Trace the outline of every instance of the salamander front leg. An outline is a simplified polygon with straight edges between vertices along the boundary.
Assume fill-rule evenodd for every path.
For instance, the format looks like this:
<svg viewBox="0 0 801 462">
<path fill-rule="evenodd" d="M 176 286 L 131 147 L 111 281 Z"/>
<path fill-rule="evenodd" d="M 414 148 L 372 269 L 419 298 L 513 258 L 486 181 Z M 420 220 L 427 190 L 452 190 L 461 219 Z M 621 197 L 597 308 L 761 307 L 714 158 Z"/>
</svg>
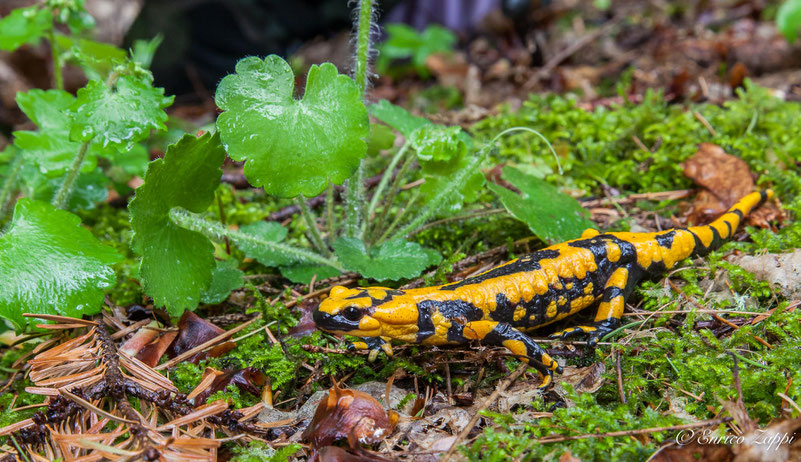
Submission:
<svg viewBox="0 0 801 462">
<path fill-rule="evenodd" d="M 542 381 L 539 388 L 545 388 L 552 382 L 553 372 L 562 373 L 562 367 L 554 360 L 533 340 L 507 323 L 500 323 L 493 321 L 476 321 L 465 324 L 462 333 L 466 340 L 478 340 L 485 344 L 502 346 L 508 349 L 523 361 L 529 364 L 537 370 Z"/>
<path fill-rule="evenodd" d="M 595 320 L 591 325 L 578 326 L 566 329 L 551 335 L 550 338 L 568 339 L 588 334 L 588 344 L 592 347 L 596 346 L 599 340 L 617 328 L 624 310 L 627 293 L 627 288 L 633 287 L 629 278 L 629 269 L 622 267 L 613 272 L 605 287 Z"/>
<path fill-rule="evenodd" d="M 393 350 L 391 344 L 388 340 L 381 337 L 365 337 L 360 341 L 356 341 L 348 344 L 348 350 L 371 350 L 368 359 L 371 362 L 375 361 L 379 353 L 382 351 L 388 355 L 386 356 L 393 356 Z"/>
</svg>

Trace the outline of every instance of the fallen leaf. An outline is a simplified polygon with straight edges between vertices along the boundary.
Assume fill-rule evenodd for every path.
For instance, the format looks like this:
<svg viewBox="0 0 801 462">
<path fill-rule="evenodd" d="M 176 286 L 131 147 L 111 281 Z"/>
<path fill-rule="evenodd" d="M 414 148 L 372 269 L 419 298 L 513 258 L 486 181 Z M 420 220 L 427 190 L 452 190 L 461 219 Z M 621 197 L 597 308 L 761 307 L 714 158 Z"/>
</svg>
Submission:
<svg viewBox="0 0 801 462">
<path fill-rule="evenodd" d="M 724 212 L 742 198 L 754 190 L 754 184 L 749 167 L 742 159 L 728 154 L 719 146 L 709 143 L 702 143 L 696 153 L 682 164 L 684 174 L 703 189 L 696 197 L 692 205 L 692 210 L 688 219 L 691 224 L 707 223 Z"/>
<path fill-rule="evenodd" d="M 120 350 L 132 356 L 146 364 L 150 367 L 155 367 L 166 351 L 178 335 L 178 331 L 174 330 L 162 331 L 157 329 L 158 323 L 154 321 L 149 324 L 141 328 L 127 341 L 121 346 Z"/>
<path fill-rule="evenodd" d="M 766 281 L 777 287 L 786 298 L 791 299 L 801 298 L 801 250 L 797 249 L 790 253 L 781 254 L 743 255 L 732 257 L 731 262 L 754 274 L 757 279 Z"/>
<path fill-rule="evenodd" d="M 168 357 L 173 358 L 216 337 L 224 332 L 223 329 L 199 317 L 190 311 L 186 311 L 180 319 L 178 323 L 179 333 L 175 340 L 166 351 Z M 197 353 L 185 361 L 195 364 L 201 360 L 210 357 L 217 357 L 234 348 L 235 344 L 229 341 L 226 341 L 205 352 Z"/>
<path fill-rule="evenodd" d="M 319 300 L 307 299 L 299 304 L 298 309 L 301 313 L 301 317 L 297 325 L 288 331 L 288 335 L 294 337 L 303 337 L 317 330 L 317 328 L 312 316 L 315 309 L 319 304 Z"/>
<path fill-rule="evenodd" d="M 301 436 L 302 440 L 310 440 L 313 449 L 331 445 L 336 440 L 347 439 L 351 449 L 358 451 L 362 450 L 360 444 L 372 444 L 380 441 L 387 437 L 393 430 L 399 417 L 397 413 L 393 411 L 386 412 L 379 402 L 367 393 L 349 389 L 341 389 L 335 384 L 319 403 L 311 422 Z"/>
</svg>

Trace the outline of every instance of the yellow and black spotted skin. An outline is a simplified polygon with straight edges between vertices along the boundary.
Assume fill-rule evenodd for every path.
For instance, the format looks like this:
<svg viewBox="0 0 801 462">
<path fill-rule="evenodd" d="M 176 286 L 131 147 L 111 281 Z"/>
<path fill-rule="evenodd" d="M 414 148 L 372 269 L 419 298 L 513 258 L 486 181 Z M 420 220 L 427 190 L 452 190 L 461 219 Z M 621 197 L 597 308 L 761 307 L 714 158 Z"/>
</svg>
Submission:
<svg viewBox="0 0 801 462">
<path fill-rule="evenodd" d="M 573 327 L 557 333 L 552 337 L 564 338 L 586 334 L 592 346 L 618 326 L 628 296 L 640 279 L 662 273 L 688 257 L 705 255 L 718 247 L 735 232 L 745 215 L 773 195 L 770 190 L 751 194 L 743 198 L 721 217 L 708 225 L 649 233 L 618 232 L 601 234 L 590 228 L 580 238 L 545 248 L 464 280 L 440 286 L 406 290 L 373 287 L 349 289 L 341 286 L 332 288 L 329 295 L 314 312 L 314 321 L 321 330 L 362 337 L 365 341 L 354 344 L 357 348 L 382 349 L 391 356 L 390 340 L 433 345 L 458 344 L 477 341 L 483 344 L 503 346 L 536 368 L 542 377 L 542 388 L 550 384 L 554 371 L 561 373 L 562 369 L 539 345 L 523 333 L 540 328 L 597 304 L 597 315 L 591 325 Z"/>
</svg>

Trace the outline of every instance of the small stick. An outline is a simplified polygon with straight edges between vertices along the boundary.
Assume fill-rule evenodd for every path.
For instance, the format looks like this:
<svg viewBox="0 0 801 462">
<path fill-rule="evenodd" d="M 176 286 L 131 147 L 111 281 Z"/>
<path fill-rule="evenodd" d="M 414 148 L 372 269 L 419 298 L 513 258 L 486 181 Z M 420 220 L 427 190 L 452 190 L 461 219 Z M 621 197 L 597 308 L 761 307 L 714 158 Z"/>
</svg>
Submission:
<svg viewBox="0 0 801 462">
<path fill-rule="evenodd" d="M 232 336 L 236 333 L 244 329 L 258 319 L 261 319 L 262 315 L 260 314 L 251 320 L 221 334 L 197 346 L 154 368 L 156 370 L 161 370 L 169 368 L 202 351 L 215 345 Z"/>
<path fill-rule="evenodd" d="M 529 366 L 527 363 L 521 363 L 519 367 L 501 383 L 482 405 L 481 407 L 457 436 L 449 449 L 439 462 L 447 462 L 452 456 L 460 442 L 466 438 L 469 433 L 475 426 L 481 416 L 480 411 L 488 408 L 496 401 L 500 394 L 504 391 L 519 377 L 526 371 Z"/>
<path fill-rule="evenodd" d="M 621 356 L 619 350 L 616 353 L 616 358 L 615 362 L 617 374 L 617 382 L 619 394 L 622 403 L 626 404 L 627 402 L 623 387 L 622 373 L 621 362 Z"/>
</svg>

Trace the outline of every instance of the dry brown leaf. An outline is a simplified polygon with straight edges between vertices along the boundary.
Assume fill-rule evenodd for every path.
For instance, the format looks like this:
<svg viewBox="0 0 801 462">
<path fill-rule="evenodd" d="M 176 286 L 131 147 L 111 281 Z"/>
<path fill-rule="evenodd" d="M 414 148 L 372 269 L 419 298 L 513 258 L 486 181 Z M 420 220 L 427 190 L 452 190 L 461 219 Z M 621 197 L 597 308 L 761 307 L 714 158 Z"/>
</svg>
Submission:
<svg viewBox="0 0 801 462">
<path fill-rule="evenodd" d="M 313 448 L 321 448 L 341 439 L 347 439 L 351 449 L 359 450 L 361 443 L 371 444 L 381 441 L 393 431 L 399 416 L 394 410 L 387 413 L 378 401 L 367 393 L 349 389 L 341 389 L 335 384 L 319 403 L 317 409 L 311 422 L 302 435 L 302 439 L 311 441 Z"/>
<path fill-rule="evenodd" d="M 684 174 L 703 189 L 695 198 L 689 220 L 693 224 L 707 223 L 723 213 L 740 199 L 754 190 L 754 182 L 748 165 L 741 159 L 726 153 L 721 147 L 710 143 L 702 143 L 696 153 L 682 164 Z"/>
<path fill-rule="evenodd" d="M 225 330 L 199 317 L 190 311 L 186 311 L 180 319 L 178 324 L 179 330 L 179 334 L 175 340 L 166 351 L 167 354 L 171 359 L 202 344 L 226 332 Z M 196 354 L 185 361 L 195 364 L 199 361 L 208 357 L 216 357 L 221 355 L 234 348 L 235 344 L 229 341 L 226 341 L 208 351 Z"/>
</svg>

